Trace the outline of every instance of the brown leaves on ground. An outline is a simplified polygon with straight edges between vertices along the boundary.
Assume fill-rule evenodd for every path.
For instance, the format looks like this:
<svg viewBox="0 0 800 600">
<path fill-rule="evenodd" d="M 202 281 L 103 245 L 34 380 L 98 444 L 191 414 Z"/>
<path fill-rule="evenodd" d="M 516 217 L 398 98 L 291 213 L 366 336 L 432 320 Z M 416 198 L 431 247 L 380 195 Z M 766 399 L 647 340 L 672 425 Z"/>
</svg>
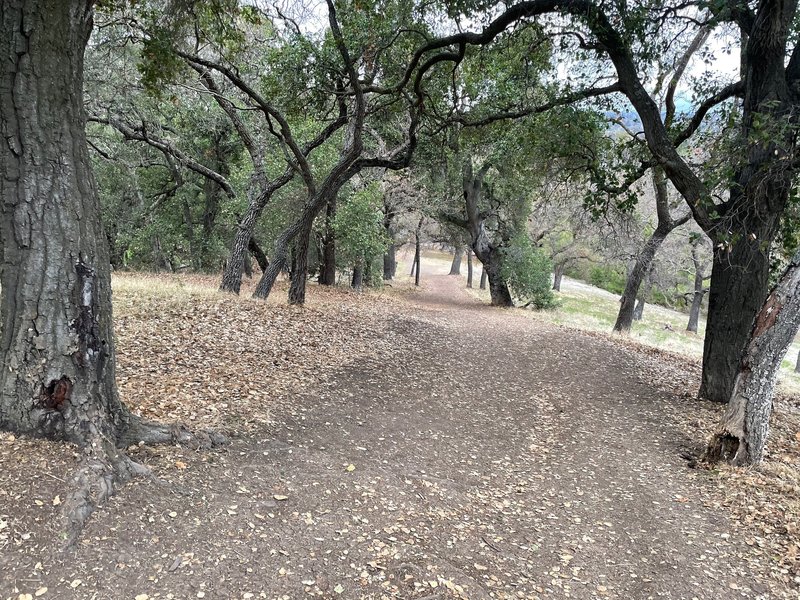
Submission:
<svg viewBox="0 0 800 600">
<path fill-rule="evenodd" d="M 721 507 L 733 517 L 748 545 L 754 548 L 754 554 L 768 558 L 774 578 L 786 583 L 797 582 L 800 575 L 800 398 L 778 394 L 774 400 L 767 451 L 764 462 L 757 468 L 734 468 L 721 464 L 710 467 L 701 463 L 698 468 L 716 483 L 716 489 L 705 498 L 708 506 Z M 701 366 L 699 361 L 647 347 L 630 340 L 620 340 L 615 343 L 621 343 L 640 354 L 640 376 L 672 395 L 674 400 L 667 405 L 674 420 L 681 428 L 691 442 L 690 454 L 698 457 L 718 425 L 725 406 L 716 403 L 698 400 L 697 395 Z"/>
<path fill-rule="evenodd" d="M 275 289 L 271 302 L 251 299 L 246 285 L 239 298 L 213 290 L 217 280 L 210 277 L 145 277 L 152 285 L 140 286 L 143 275 L 115 275 L 115 330 L 117 335 L 118 383 L 122 400 L 147 419 L 182 422 L 193 428 L 215 428 L 241 434 L 272 422 L 275 410 L 281 411 L 287 397 L 324 380 L 338 365 L 355 359 L 382 344 L 391 344 L 387 315 L 392 301 L 374 296 L 367 297 L 336 289 L 316 288 L 306 307 L 285 306 L 283 288 Z"/>
</svg>

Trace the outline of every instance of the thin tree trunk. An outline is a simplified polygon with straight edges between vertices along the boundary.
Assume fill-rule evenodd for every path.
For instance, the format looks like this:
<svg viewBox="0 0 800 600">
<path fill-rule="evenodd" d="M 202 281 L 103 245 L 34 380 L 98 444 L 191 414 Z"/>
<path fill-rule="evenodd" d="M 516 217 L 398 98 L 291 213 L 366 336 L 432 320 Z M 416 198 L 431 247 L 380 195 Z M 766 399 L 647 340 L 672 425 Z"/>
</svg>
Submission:
<svg viewBox="0 0 800 600">
<path fill-rule="evenodd" d="M 188 201 L 185 197 L 182 203 L 183 217 L 186 237 L 189 245 L 190 262 L 193 270 L 200 270 L 202 262 L 199 250 L 196 245 L 193 219 L 190 206 Z"/>
<path fill-rule="evenodd" d="M 353 266 L 351 282 L 351 287 L 356 290 L 361 290 L 363 286 L 364 272 L 364 268 L 363 264 L 359 262 Z"/>
<path fill-rule="evenodd" d="M 390 243 L 388 246 L 383 258 L 383 279 L 387 281 L 392 280 L 395 275 L 397 266 L 396 255 L 396 247 L 394 243 Z"/>
<path fill-rule="evenodd" d="M 694 289 L 687 328 L 688 332 L 697 333 L 698 329 L 699 321 L 704 295 L 706 291 L 703 286 L 705 277 L 703 266 L 700 261 L 699 255 L 698 242 L 692 242 L 692 259 L 695 272 L 694 281 Z"/>
<path fill-rule="evenodd" d="M 320 266 L 320 273 L 318 281 L 321 285 L 333 286 L 336 282 L 336 248 L 335 235 L 333 227 L 333 221 L 335 217 L 337 206 L 337 195 L 333 195 L 326 205 L 325 226 L 325 233 L 323 237 L 322 262 Z"/>
<path fill-rule="evenodd" d="M 638 303 L 639 288 L 650 270 L 656 253 L 670 232 L 688 220 L 688 216 L 676 221 L 670 215 L 667 185 L 663 170 L 659 168 L 653 168 L 652 178 L 656 197 L 658 225 L 636 258 L 635 263 L 628 276 L 625 289 L 620 300 L 620 307 L 613 331 L 619 333 L 626 334 L 630 332 L 633 320 L 641 320 L 644 308 L 644 299 L 640 298 Z"/>
<path fill-rule="evenodd" d="M 483 290 L 487 289 L 486 288 L 487 282 L 487 273 L 485 267 L 482 268 L 482 269 L 479 288 Z"/>
<path fill-rule="evenodd" d="M 255 257 L 257 263 L 262 272 L 265 272 L 269 265 L 269 261 L 267 257 L 264 253 L 262 249 L 255 239 L 256 238 L 251 237 L 248 245 L 248 249 L 251 254 Z"/>
<path fill-rule="evenodd" d="M 754 324 L 751 335 L 737 371 L 731 396 L 718 431 L 713 437 L 704 455 L 709 462 L 726 461 L 736 465 L 751 465 L 760 463 L 763 457 L 767 439 L 774 389 L 781 363 L 800 326 L 800 251 L 793 258 L 780 280 L 761 307 Z"/>
<path fill-rule="evenodd" d="M 472 252 L 471 248 L 467 247 L 466 253 L 467 259 L 467 281 L 466 288 L 473 288 L 473 265 Z"/>
<path fill-rule="evenodd" d="M 424 215 L 419 220 L 415 232 L 415 253 L 412 268 L 412 273 L 415 277 L 415 286 L 419 286 L 420 280 L 421 256 L 421 232 L 424 221 Z"/>
<path fill-rule="evenodd" d="M 637 321 L 641 321 L 643 317 L 643 313 L 646 303 L 646 298 L 647 294 L 643 292 L 637 300 L 633 314 L 633 320 Z"/>
<path fill-rule="evenodd" d="M 461 266 L 463 251 L 463 249 L 460 245 L 455 247 L 454 254 L 450 270 L 449 275 L 461 275 Z"/>
<path fill-rule="evenodd" d="M 554 277 L 553 290 L 557 291 L 561 291 L 561 285 L 564 273 L 565 267 L 564 263 L 559 263 L 554 266 Z"/>
<path fill-rule="evenodd" d="M 795 372 L 800 373 L 800 352 L 798 352 L 798 356 L 795 368 Z"/>
</svg>

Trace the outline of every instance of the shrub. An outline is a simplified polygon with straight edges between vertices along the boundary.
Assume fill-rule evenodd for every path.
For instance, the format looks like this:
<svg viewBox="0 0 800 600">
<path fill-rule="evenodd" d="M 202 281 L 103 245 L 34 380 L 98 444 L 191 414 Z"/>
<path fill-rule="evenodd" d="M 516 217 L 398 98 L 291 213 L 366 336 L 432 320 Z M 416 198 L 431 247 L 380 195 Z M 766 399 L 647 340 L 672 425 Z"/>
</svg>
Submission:
<svg viewBox="0 0 800 600">
<path fill-rule="evenodd" d="M 533 247 L 527 235 L 522 234 L 515 236 L 504 250 L 502 275 L 516 297 L 537 309 L 555 308 L 556 304 L 551 288 L 551 280 L 552 264 L 548 256 L 539 249 Z"/>
</svg>

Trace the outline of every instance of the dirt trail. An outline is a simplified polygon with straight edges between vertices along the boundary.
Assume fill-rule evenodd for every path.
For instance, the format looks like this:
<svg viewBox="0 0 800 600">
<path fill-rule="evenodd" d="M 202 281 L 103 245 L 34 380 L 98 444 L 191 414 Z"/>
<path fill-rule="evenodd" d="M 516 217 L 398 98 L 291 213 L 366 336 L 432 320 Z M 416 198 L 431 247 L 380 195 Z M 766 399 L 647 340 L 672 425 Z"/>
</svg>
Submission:
<svg viewBox="0 0 800 600">
<path fill-rule="evenodd" d="M 237 439 L 226 451 L 189 456 L 182 484 L 131 483 L 91 520 L 84 542 L 70 558 L 52 558 L 37 570 L 34 556 L 5 571 L 1 598 L 47 585 L 46 598 L 157 598 L 625 598 L 778 598 L 761 577 L 757 556 L 720 510 L 704 506 L 702 492 L 714 483 L 686 467 L 679 450 L 686 441 L 672 422 L 662 392 L 636 377 L 636 356 L 606 341 L 544 325 L 511 312 L 482 306 L 464 292 L 458 279 L 436 274 L 392 319 L 397 348 L 349 366 L 297 399 L 295 415 L 275 414 L 276 424 L 256 439 Z"/>
</svg>

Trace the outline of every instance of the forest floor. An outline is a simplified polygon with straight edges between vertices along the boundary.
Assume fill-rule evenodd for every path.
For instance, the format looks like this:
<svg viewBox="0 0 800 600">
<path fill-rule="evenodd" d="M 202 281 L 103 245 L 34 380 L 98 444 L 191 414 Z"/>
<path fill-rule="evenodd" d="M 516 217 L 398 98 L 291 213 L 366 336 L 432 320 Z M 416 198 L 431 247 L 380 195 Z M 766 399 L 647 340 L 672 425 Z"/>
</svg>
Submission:
<svg viewBox="0 0 800 600">
<path fill-rule="evenodd" d="M 214 279 L 120 275 L 114 283 L 120 390 L 125 401 L 144 416 L 229 432 L 230 445 L 200 452 L 178 447 L 132 447 L 128 453 L 151 468 L 161 482 L 142 479 L 128 484 L 91 518 L 75 551 L 60 553 L 60 508 L 78 459 L 74 448 L 0 433 L 0 598 L 161 599 L 294 598 L 621 598 L 797 598 L 800 587 L 800 420 L 796 397 L 778 398 L 768 459 L 760 470 L 689 468 L 686 458 L 698 453 L 719 415 L 719 407 L 695 400 L 697 361 L 603 334 L 567 328 L 521 311 L 487 308 L 437 265 L 420 291 L 401 284 L 379 295 L 313 288 L 307 308 L 284 307 L 281 295 L 267 303 L 217 294 Z"/>
</svg>

